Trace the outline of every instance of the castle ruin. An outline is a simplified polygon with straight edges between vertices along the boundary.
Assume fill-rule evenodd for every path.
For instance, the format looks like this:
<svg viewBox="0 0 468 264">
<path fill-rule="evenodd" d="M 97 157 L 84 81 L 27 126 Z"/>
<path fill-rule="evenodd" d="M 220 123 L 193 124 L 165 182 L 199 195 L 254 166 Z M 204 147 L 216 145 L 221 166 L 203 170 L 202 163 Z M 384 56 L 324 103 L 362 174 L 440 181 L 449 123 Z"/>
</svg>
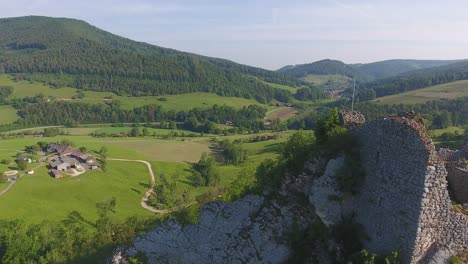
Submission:
<svg viewBox="0 0 468 264">
<path fill-rule="evenodd" d="M 356 134 L 361 144 L 361 157 L 366 173 L 366 178 L 360 192 L 353 203 L 357 222 L 363 225 L 369 238 L 366 245 L 370 251 L 385 254 L 395 250 L 399 250 L 405 263 L 430 263 L 431 257 L 441 251 L 449 252 L 453 254 L 468 250 L 468 217 L 452 208 L 452 203 L 449 195 L 447 179 L 451 179 L 447 172 L 444 159 L 440 158 L 430 138 L 427 134 L 422 121 L 417 119 L 414 114 L 401 115 L 385 117 L 365 124 L 356 130 Z M 458 192 L 468 195 L 468 188 Z"/>
</svg>

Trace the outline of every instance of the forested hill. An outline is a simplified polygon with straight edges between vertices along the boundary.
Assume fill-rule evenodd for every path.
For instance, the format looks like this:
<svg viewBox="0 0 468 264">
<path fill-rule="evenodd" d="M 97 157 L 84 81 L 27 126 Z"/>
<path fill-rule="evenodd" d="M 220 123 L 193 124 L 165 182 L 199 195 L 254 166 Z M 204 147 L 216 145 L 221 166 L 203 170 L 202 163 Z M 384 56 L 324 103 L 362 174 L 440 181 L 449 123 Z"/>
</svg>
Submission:
<svg viewBox="0 0 468 264">
<path fill-rule="evenodd" d="M 283 101 L 290 97 L 289 92 L 273 88 L 260 80 L 292 86 L 301 86 L 302 82 L 283 74 L 238 64 L 230 61 L 191 54 L 131 40 L 117 36 L 94 27 L 85 22 L 71 19 L 30 16 L 26 17 L 0 19 L 0 72 L 13 74 L 20 78 L 47 82 L 58 87 L 66 85 L 81 88 L 102 91 L 111 91 L 121 95 L 131 95 L 135 96 L 150 95 L 177 94 L 201 91 L 216 93 L 220 95 L 253 98 L 261 102 L 267 102 L 275 98 Z M 245 75 L 257 77 L 253 78 Z"/>
<path fill-rule="evenodd" d="M 304 64 L 293 66 L 285 66 L 277 71 L 293 77 L 298 78 L 303 78 L 310 74 L 317 75 L 341 75 L 362 80 L 367 80 L 369 76 L 367 76 L 357 69 L 340 61 L 327 59 L 308 64 Z"/>
<path fill-rule="evenodd" d="M 372 82 L 364 83 L 358 86 L 358 97 L 360 101 L 365 101 L 374 99 L 376 97 L 380 97 L 388 95 L 396 94 L 427 87 L 429 86 L 447 83 L 459 80 L 468 80 L 468 61 L 465 60 L 446 65 L 419 70 L 409 72 L 393 77 L 377 80 Z"/>
<path fill-rule="evenodd" d="M 417 70 L 447 65 L 459 62 L 462 60 L 389 60 L 363 64 L 346 64 L 340 61 L 327 59 L 308 64 L 295 65 L 295 66 L 290 65 L 283 67 L 277 71 L 296 78 L 303 78 L 310 74 L 317 75 L 327 75 L 336 74 L 354 78 L 359 81 L 369 81 L 391 77 L 397 76 L 401 74 Z"/>
<path fill-rule="evenodd" d="M 379 79 L 386 78 L 399 75 L 404 73 L 422 69 L 441 66 L 458 62 L 461 60 L 404 60 L 396 59 L 394 60 L 389 60 L 370 63 L 362 64 L 354 64 L 350 66 L 352 66 L 373 79 Z"/>
</svg>

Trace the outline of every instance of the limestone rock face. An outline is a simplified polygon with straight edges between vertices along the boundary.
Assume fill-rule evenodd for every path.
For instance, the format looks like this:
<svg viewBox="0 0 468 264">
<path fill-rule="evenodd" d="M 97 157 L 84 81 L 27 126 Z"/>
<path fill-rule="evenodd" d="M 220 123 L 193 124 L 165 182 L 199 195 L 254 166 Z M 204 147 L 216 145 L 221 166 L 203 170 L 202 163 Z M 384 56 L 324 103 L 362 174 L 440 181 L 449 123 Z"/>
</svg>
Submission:
<svg viewBox="0 0 468 264">
<path fill-rule="evenodd" d="M 333 201 L 333 198 L 337 198 L 342 195 L 338 188 L 336 180 L 336 175 L 338 170 L 344 166 L 344 157 L 338 157 L 337 159 L 333 159 L 328 162 L 325 172 L 322 176 L 315 180 L 311 188 L 310 187 L 309 198 L 310 202 L 314 205 L 316 214 L 320 217 L 324 224 L 329 225 L 336 224 L 340 220 L 343 210 L 341 204 L 337 201 Z"/>
<path fill-rule="evenodd" d="M 199 224 L 183 226 L 174 221 L 169 221 L 159 226 L 145 235 L 136 238 L 132 246 L 126 250 L 114 254 L 114 258 L 121 260 L 118 255 L 125 255 L 130 256 L 142 252 L 148 257 L 149 263 L 283 263 L 288 260 L 289 250 L 287 244 L 283 238 L 291 225 L 295 222 L 304 223 L 312 218 L 306 213 L 302 212 L 294 205 L 281 204 L 277 201 L 266 201 L 260 196 L 250 195 L 231 203 L 219 202 L 210 203 L 202 208 L 199 219 Z"/>
</svg>

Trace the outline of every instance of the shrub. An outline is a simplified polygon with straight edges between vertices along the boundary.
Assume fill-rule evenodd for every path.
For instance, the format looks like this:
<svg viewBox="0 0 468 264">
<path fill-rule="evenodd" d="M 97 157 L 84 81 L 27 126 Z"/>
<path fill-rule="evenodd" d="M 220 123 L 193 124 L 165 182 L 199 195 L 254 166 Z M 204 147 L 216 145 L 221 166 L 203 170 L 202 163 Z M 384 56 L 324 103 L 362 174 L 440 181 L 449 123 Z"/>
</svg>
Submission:
<svg viewBox="0 0 468 264">
<path fill-rule="evenodd" d="M 450 259 L 450 264 L 461 264 L 463 263 L 461 259 L 457 256 L 452 256 Z"/>
</svg>

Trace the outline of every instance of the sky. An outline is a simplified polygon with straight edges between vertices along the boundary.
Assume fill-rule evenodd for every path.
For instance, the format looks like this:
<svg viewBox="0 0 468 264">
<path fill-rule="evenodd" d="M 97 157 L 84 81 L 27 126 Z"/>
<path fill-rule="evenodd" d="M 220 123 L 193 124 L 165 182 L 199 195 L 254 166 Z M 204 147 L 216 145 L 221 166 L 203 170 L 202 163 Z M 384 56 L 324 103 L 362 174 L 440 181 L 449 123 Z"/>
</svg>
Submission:
<svg viewBox="0 0 468 264">
<path fill-rule="evenodd" d="M 323 59 L 335 59 L 350 63 L 363 63 L 389 59 L 457 59 L 468 58 L 468 14 L 468 0 L 447 0 L 443 1 L 427 0 L 393 0 L 389 1 L 375 0 L 196 0 L 17 0 L 0 0 L 0 17 L 13 17 L 29 15 L 40 15 L 56 17 L 66 17 L 84 20 L 100 28 L 118 35 L 156 45 L 209 56 L 229 59 L 239 63 L 275 70 L 286 65 L 308 63 Z"/>
</svg>

